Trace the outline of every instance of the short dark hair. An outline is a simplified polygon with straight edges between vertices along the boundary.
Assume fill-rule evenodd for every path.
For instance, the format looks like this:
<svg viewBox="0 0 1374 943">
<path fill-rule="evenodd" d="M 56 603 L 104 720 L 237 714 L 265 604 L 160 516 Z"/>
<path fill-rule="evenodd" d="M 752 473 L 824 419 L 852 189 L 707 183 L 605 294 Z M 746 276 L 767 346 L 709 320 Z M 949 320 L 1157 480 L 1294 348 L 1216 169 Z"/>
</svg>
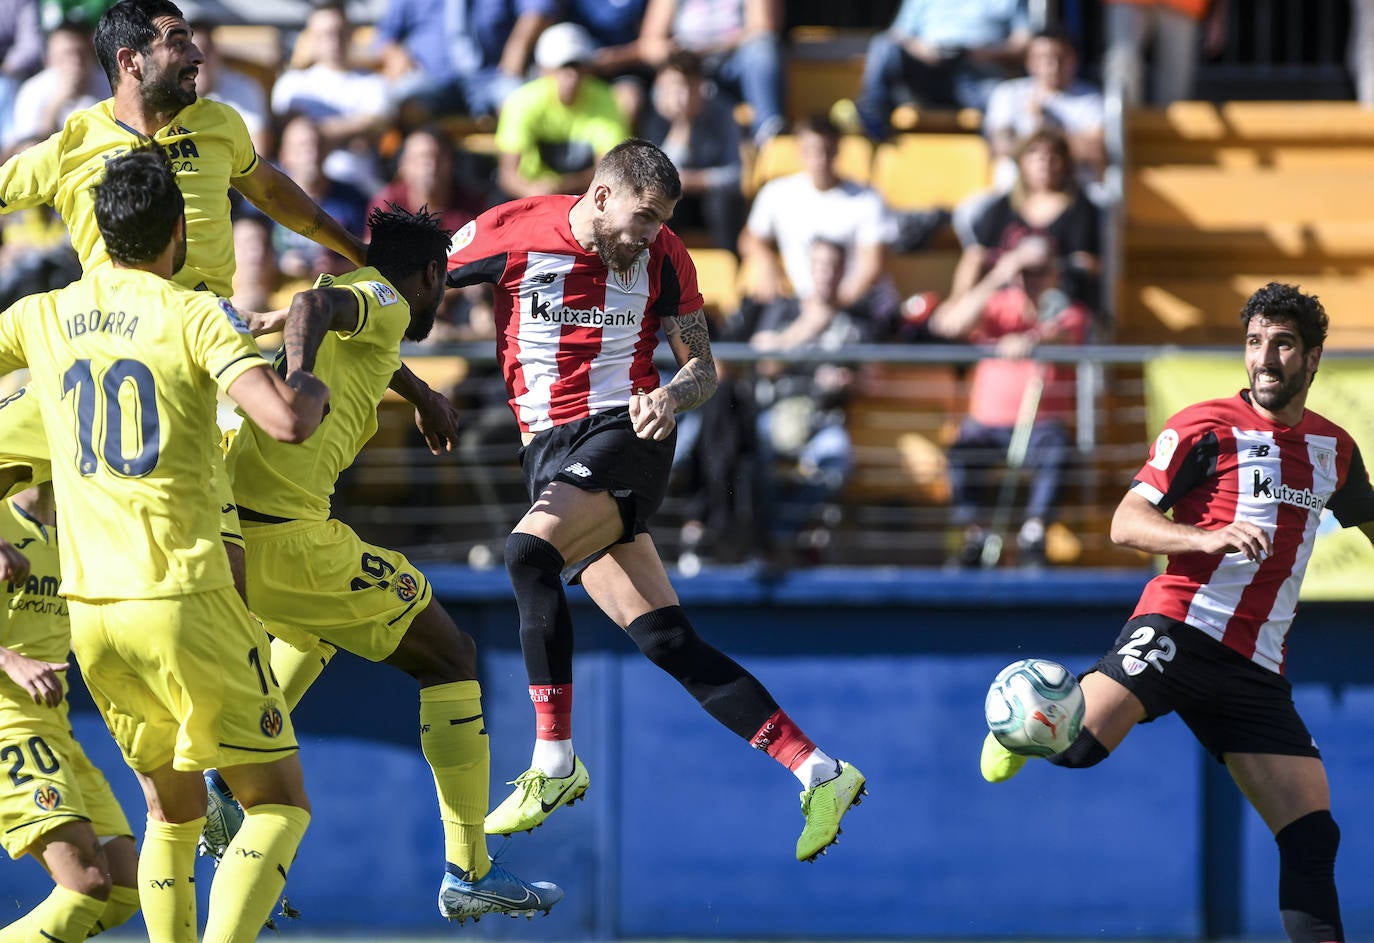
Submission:
<svg viewBox="0 0 1374 943">
<path fill-rule="evenodd" d="M 605 177 L 628 186 L 637 197 L 651 191 L 673 201 L 682 197 L 680 174 L 670 158 L 652 142 L 637 138 L 629 138 L 612 148 L 597 162 L 596 177 Z"/>
<path fill-rule="evenodd" d="M 838 142 L 842 135 L 842 131 L 836 123 L 824 112 L 818 112 L 806 116 L 796 121 L 793 127 L 793 134 L 812 133 L 833 142 Z"/>
<path fill-rule="evenodd" d="M 120 75 L 117 55 L 119 48 L 129 48 L 146 55 L 159 34 L 152 21 L 159 17 L 170 16 L 185 19 L 182 11 L 170 0 L 120 0 L 100 17 L 94 33 L 94 43 L 97 57 L 113 91 Z"/>
<path fill-rule="evenodd" d="M 1058 43 L 1068 48 L 1076 53 L 1077 49 L 1073 35 L 1061 25 L 1047 25 L 1033 33 L 1029 40 L 1047 39 Z"/>
<path fill-rule="evenodd" d="M 93 187 L 95 219 L 109 255 L 117 262 L 127 265 L 144 264 L 156 259 L 170 243 L 177 221 L 183 219 L 184 199 L 169 161 L 161 146 L 150 143 L 135 148 L 108 161 L 104 178 Z"/>
<path fill-rule="evenodd" d="M 454 232 L 440 227 L 441 215 L 428 212 L 427 205 L 415 213 L 411 213 L 393 203 L 387 203 L 385 208 L 380 206 L 372 209 L 367 222 L 372 236 L 367 248 L 367 264 L 375 268 L 393 283 L 423 269 L 432 261 L 446 261 Z"/>
<path fill-rule="evenodd" d="M 1304 293 L 1295 285 L 1271 282 L 1253 293 L 1242 308 L 1240 315 L 1243 326 L 1248 330 L 1252 318 L 1259 317 L 1267 319 L 1292 321 L 1306 350 L 1323 346 L 1326 338 L 1329 320 L 1323 306 L 1316 296 Z"/>
<path fill-rule="evenodd" d="M 687 49 L 678 49 L 670 53 L 659 68 L 659 72 L 668 71 L 676 71 L 691 79 L 700 79 L 704 77 L 704 67 L 701 57 L 696 53 Z"/>
</svg>

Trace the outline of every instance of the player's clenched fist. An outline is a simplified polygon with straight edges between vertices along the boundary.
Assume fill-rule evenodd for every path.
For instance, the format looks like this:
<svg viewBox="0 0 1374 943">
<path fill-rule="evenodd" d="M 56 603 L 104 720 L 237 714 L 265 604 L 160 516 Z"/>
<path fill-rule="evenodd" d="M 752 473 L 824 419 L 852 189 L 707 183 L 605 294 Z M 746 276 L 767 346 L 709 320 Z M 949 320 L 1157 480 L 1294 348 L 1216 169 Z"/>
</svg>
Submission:
<svg viewBox="0 0 1374 943">
<path fill-rule="evenodd" d="M 1202 549 L 1206 553 L 1219 553 L 1242 552 L 1250 561 L 1260 561 L 1271 553 L 1271 541 L 1267 532 L 1253 523 L 1244 521 L 1236 521 L 1220 529 L 1205 532 Z"/>
<path fill-rule="evenodd" d="M 674 408 L 671 398 L 661 386 L 647 393 L 637 392 L 631 397 L 629 404 L 629 413 L 634 431 L 639 438 L 646 439 L 663 440 L 672 432 L 676 425 Z"/>
</svg>

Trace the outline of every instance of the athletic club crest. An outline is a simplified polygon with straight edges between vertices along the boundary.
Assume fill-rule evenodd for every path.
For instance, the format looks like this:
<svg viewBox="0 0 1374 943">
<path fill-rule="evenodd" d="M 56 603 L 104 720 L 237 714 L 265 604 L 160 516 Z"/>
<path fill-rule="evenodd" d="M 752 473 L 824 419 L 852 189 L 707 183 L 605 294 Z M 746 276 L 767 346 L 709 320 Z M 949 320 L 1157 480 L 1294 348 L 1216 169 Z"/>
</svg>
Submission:
<svg viewBox="0 0 1374 943">
<path fill-rule="evenodd" d="M 628 293 L 633 291 L 644 269 L 644 259 L 645 253 L 641 252 L 633 260 L 627 269 L 623 271 L 612 271 L 611 274 L 614 281 L 621 290 Z"/>
<path fill-rule="evenodd" d="M 52 811 L 61 805 L 62 799 L 60 791 L 51 784 L 45 783 L 37 788 L 33 795 L 33 801 L 38 808 L 44 811 Z"/>
<path fill-rule="evenodd" d="M 1335 462 L 1335 453 L 1327 449 L 1313 448 L 1311 452 L 1312 461 L 1316 466 L 1324 475 L 1329 476 L 1333 474 Z"/>
<path fill-rule="evenodd" d="M 281 711 L 273 704 L 269 703 L 264 706 L 260 719 L 260 728 L 267 737 L 274 737 L 280 735 L 284 727 L 284 720 Z"/>
<path fill-rule="evenodd" d="M 402 573 L 396 577 L 393 584 L 394 592 L 401 601 L 410 602 L 415 599 L 418 594 L 418 586 L 414 577 L 407 573 Z"/>
</svg>

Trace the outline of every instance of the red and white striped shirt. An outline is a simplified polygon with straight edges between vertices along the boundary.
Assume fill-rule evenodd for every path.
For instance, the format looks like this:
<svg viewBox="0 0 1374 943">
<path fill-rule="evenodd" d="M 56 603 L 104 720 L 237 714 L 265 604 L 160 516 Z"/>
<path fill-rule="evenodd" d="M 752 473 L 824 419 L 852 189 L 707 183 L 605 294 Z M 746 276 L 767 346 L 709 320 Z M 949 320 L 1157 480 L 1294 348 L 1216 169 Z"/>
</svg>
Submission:
<svg viewBox="0 0 1374 943">
<path fill-rule="evenodd" d="M 659 387 L 659 376 L 653 362 L 661 318 L 693 313 L 704 306 L 693 264 L 679 237 L 665 226 L 625 273 L 611 271 L 594 251 L 584 250 L 573 236 L 568 215 L 579 197 L 558 195 L 518 199 L 487 211 L 456 234 L 448 263 L 448 286 L 457 287 L 484 282 L 493 283 L 499 364 L 521 432 L 536 432 L 628 404 L 632 393 Z"/>
<path fill-rule="evenodd" d="M 1295 427 L 1280 426 L 1259 414 L 1250 404 L 1248 393 L 1192 405 L 1173 416 L 1153 444 L 1150 459 L 1133 480 L 1132 489 L 1162 510 L 1172 509 L 1174 521 L 1210 530 L 1243 520 L 1261 527 L 1270 537 L 1273 552 L 1260 561 L 1249 561 L 1243 553 L 1213 554 L 1191 553 L 1170 556 L 1166 572 L 1148 583 L 1133 615 L 1161 614 L 1194 626 L 1259 665 L 1282 674 L 1286 650 L 1286 637 L 1295 613 L 1298 593 L 1313 547 L 1323 508 L 1329 508 L 1342 526 L 1353 526 L 1374 519 L 1374 493 L 1358 449 L 1348 432 L 1309 409 Z"/>
</svg>

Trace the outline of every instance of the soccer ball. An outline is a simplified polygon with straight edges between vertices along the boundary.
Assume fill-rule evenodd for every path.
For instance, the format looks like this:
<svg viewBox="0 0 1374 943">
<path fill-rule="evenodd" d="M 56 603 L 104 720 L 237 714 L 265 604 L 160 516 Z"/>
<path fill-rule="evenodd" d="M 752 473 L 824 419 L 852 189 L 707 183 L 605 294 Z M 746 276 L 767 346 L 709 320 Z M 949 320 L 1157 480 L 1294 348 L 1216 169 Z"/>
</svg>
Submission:
<svg viewBox="0 0 1374 943">
<path fill-rule="evenodd" d="M 1084 698 L 1076 677 L 1060 664 L 1042 659 L 1023 659 L 1007 666 L 993 680 L 985 701 L 985 717 L 990 731 L 1005 748 L 1018 755 L 1042 757 L 1060 753 L 1072 743 L 1078 735 L 1084 712 Z"/>
</svg>

